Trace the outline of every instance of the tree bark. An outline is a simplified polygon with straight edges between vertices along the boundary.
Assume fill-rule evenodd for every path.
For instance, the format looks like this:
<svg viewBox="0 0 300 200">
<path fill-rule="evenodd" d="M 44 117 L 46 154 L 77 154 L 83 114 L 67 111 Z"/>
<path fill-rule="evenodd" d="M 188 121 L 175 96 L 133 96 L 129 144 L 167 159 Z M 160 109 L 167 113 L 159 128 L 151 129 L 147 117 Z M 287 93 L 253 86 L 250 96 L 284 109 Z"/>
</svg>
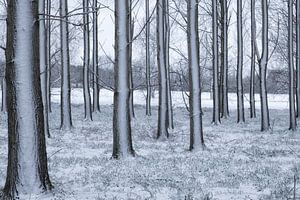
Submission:
<svg viewBox="0 0 300 200">
<path fill-rule="evenodd" d="M 250 99 L 250 118 L 256 118 L 256 114 L 255 97 L 255 75 L 256 57 L 255 49 L 256 41 L 256 30 L 255 11 L 255 0 L 251 0 L 251 61 L 250 80 L 250 95 L 249 93 Z"/>
<path fill-rule="evenodd" d="M 11 200 L 21 198 L 29 198 L 46 190 L 50 190 L 52 187 L 48 173 L 46 148 L 44 122 L 42 97 L 40 81 L 39 44 L 39 31 L 38 0 L 27 1 L 12 0 L 8 1 L 7 24 L 7 42 L 6 59 L 7 63 L 6 70 L 8 115 L 8 161 L 7 174 L 5 186 L 0 195 L 0 199 L 7 200 Z"/>
<path fill-rule="evenodd" d="M 189 83 L 190 95 L 189 99 L 190 117 L 190 150 L 196 150 L 204 147 L 204 143 L 202 123 L 201 102 L 201 86 L 200 75 L 199 52 L 199 44 L 198 21 L 198 0 L 188 0 L 188 5 L 187 9 L 188 13 L 188 27 L 187 31 L 188 49 L 189 73 Z"/>
<path fill-rule="evenodd" d="M 135 155 L 132 144 L 131 129 L 131 120 L 129 106 L 130 87 L 129 74 L 130 68 L 128 60 L 130 47 L 129 46 L 129 36 L 130 20 L 129 20 L 131 11 L 129 7 L 129 0 L 115 0 L 115 64 L 114 68 L 115 74 L 115 85 L 114 98 L 113 121 L 113 153 L 112 157 L 118 159 L 124 157 L 133 156 Z"/>
<path fill-rule="evenodd" d="M 296 77 L 297 83 L 296 90 L 296 94 L 297 100 L 296 98 L 297 104 L 297 116 L 299 119 L 300 115 L 300 0 L 296 0 Z"/>
<path fill-rule="evenodd" d="M 46 47 L 47 67 L 47 92 L 46 90 L 47 95 L 47 99 L 48 105 L 47 103 L 48 108 L 48 112 L 52 112 L 51 101 L 51 67 L 52 69 L 51 62 L 51 17 L 50 19 L 51 11 L 51 0 L 46 0 L 46 10 L 47 16 L 45 17 L 46 19 L 46 34 L 47 34 L 46 38 L 47 42 Z"/>
<path fill-rule="evenodd" d="M 1 111 L 5 113 L 6 111 L 7 113 L 7 105 L 6 98 L 7 94 L 6 89 L 7 91 L 5 76 L 2 80 L 2 85 L 1 83 L 2 89 L 2 98 Z"/>
<path fill-rule="evenodd" d="M 146 85 L 147 89 L 146 104 L 146 114 L 147 116 L 151 116 L 151 74 L 150 55 L 150 17 L 149 0 L 146 0 L 146 38 Z"/>
</svg>

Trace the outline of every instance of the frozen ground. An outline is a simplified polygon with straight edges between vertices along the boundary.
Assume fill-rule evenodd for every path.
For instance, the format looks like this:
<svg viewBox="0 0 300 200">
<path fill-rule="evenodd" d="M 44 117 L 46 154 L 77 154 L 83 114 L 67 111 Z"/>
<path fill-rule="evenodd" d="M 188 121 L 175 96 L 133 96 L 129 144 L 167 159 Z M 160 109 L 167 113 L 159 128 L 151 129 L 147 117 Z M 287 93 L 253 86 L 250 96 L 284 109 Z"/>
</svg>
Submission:
<svg viewBox="0 0 300 200">
<path fill-rule="evenodd" d="M 236 124 L 235 110 L 231 110 L 231 118 L 225 121 L 219 126 L 212 126 L 211 121 L 211 101 L 208 94 L 204 94 L 204 130 L 207 149 L 203 151 L 191 152 L 187 151 L 189 144 L 189 127 L 188 114 L 184 107 L 180 93 L 174 94 L 174 110 L 175 128 L 168 141 L 156 141 L 155 136 L 157 113 L 157 107 L 153 107 L 153 117 L 146 117 L 142 92 L 136 96 L 136 119 L 133 123 L 133 138 L 134 148 L 137 154 L 136 158 L 119 161 L 110 159 L 112 152 L 112 94 L 107 91 L 102 91 L 101 96 L 102 112 L 94 115 L 94 122 L 87 122 L 83 120 L 82 94 L 80 90 L 73 90 L 73 122 L 75 127 L 72 132 L 63 132 L 59 131 L 60 115 L 58 90 L 55 91 L 53 101 L 53 111 L 50 115 L 50 121 L 52 138 L 47 139 L 50 176 L 55 187 L 53 194 L 45 198 L 37 197 L 30 199 L 81 200 L 142 200 L 147 199 L 172 200 L 231 199 L 242 200 L 259 199 L 282 200 L 291 198 L 294 191 L 294 183 L 296 183 L 296 195 L 300 199 L 300 180 L 298 179 L 300 171 L 300 132 L 293 133 L 287 130 L 288 124 L 287 95 L 274 95 L 270 101 L 272 125 L 272 130 L 265 133 L 260 133 L 259 118 L 253 120 L 247 119 L 246 124 Z M 5 179 L 7 156 L 7 137 L 6 116 L 0 113 L 0 186 L 4 185 Z M 234 109 L 235 104 L 233 102 L 230 109 Z M 246 116 L 250 115 L 246 109 Z"/>
</svg>

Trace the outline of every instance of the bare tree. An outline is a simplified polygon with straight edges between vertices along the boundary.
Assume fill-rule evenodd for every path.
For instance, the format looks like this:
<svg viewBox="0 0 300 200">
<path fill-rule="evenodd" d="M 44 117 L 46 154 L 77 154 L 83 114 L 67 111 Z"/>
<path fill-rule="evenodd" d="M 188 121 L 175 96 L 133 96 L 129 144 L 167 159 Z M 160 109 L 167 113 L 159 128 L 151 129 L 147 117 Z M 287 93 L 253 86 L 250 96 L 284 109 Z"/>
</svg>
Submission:
<svg viewBox="0 0 300 200">
<path fill-rule="evenodd" d="M 300 0 L 296 0 L 296 78 L 297 82 L 296 91 L 296 97 L 297 97 L 296 101 L 297 109 L 297 116 L 299 119 L 300 115 Z"/>
<path fill-rule="evenodd" d="M 129 6 L 130 4 L 129 0 L 115 0 L 115 64 L 114 68 L 115 74 L 114 73 L 115 79 L 114 104 L 113 115 L 113 158 L 119 159 L 118 158 L 130 156 L 134 156 L 134 152 L 132 144 L 131 131 L 131 126 L 130 122 L 131 120 L 129 107 L 130 85 L 129 76 L 130 70 L 129 61 L 128 63 L 130 49 L 129 44 L 130 13 L 131 11 Z"/>
<path fill-rule="evenodd" d="M 147 25 L 146 23 L 146 86 L 147 90 L 146 103 L 146 114 L 147 116 L 151 116 L 151 80 L 150 55 L 150 17 L 149 12 L 150 14 L 149 4 L 149 0 L 146 0 L 146 21 Z"/>
<path fill-rule="evenodd" d="M 46 58 L 47 76 L 46 84 L 47 90 L 46 88 L 47 104 L 47 108 L 48 112 L 51 112 L 51 67 L 51 27 L 51 0 L 46 0 L 46 17 L 45 15 L 46 23 Z"/>
<path fill-rule="evenodd" d="M 7 62 L 6 73 L 8 109 L 8 161 L 7 174 L 5 186 L 0 195 L 0 199 L 6 200 L 17 199 L 24 197 L 23 195 L 31 195 L 38 194 L 44 191 L 52 188 L 48 173 L 44 121 L 43 105 L 40 81 L 39 44 L 39 29 L 38 0 L 24 1 L 8 0 L 7 25 L 7 41 L 6 58 Z"/>
<path fill-rule="evenodd" d="M 250 95 L 249 93 L 250 99 L 250 118 L 256 118 L 255 95 L 255 74 L 256 58 L 255 54 L 256 38 L 256 31 L 255 8 L 255 0 L 251 0 L 251 62 L 250 81 Z"/>
<path fill-rule="evenodd" d="M 199 44 L 198 21 L 198 0 L 188 0 L 188 5 L 187 9 L 188 13 L 188 27 L 187 31 L 188 49 L 189 73 L 189 81 L 190 93 L 189 100 L 190 122 L 190 150 L 198 149 L 204 146 L 203 130 L 202 125 L 201 100 L 201 86 L 200 75 L 199 52 Z"/>
</svg>

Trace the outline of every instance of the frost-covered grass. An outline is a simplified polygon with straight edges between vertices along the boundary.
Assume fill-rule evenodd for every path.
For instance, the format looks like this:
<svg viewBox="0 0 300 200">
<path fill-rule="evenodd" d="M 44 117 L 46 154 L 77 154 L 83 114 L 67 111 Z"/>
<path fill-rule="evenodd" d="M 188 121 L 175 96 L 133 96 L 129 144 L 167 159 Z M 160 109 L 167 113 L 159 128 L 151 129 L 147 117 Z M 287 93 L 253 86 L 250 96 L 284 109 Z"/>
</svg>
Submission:
<svg viewBox="0 0 300 200">
<path fill-rule="evenodd" d="M 259 119 L 249 120 L 244 124 L 236 124 L 235 110 L 231 110 L 231 117 L 218 126 L 211 125 L 211 108 L 204 108 L 204 129 L 206 144 L 206 150 L 195 152 L 189 152 L 189 120 L 187 111 L 182 107 L 176 107 L 174 111 L 175 127 L 168 141 L 156 141 L 155 136 L 157 117 L 157 107 L 153 107 L 153 117 L 145 117 L 145 107 L 141 105 L 136 105 L 136 118 L 133 122 L 133 142 L 137 157 L 124 160 L 111 160 L 112 150 L 112 107 L 107 100 L 107 104 L 101 106 L 102 112 L 94 115 L 94 122 L 83 121 L 83 106 L 79 103 L 73 105 L 73 117 L 74 129 L 70 132 L 63 132 L 59 131 L 60 119 L 59 103 L 53 104 L 53 113 L 49 114 L 52 138 L 47 139 L 50 176 L 55 187 L 53 191 L 54 196 L 49 195 L 45 198 L 37 197 L 31 199 L 81 200 L 90 199 L 94 200 L 107 199 L 125 200 L 154 199 L 166 200 L 219 199 L 234 199 L 238 200 L 249 199 L 289 199 L 293 193 L 294 176 L 300 173 L 300 132 L 291 132 L 287 130 L 288 124 L 288 110 L 271 110 L 272 128 L 271 132 L 261 133 Z M 5 182 L 7 155 L 6 117 L 2 112 L 0 128 L 0 185 L 3 186 Z M 300 196 L 300 180 L 297 179 L 296 192 L 298 199 Z"/>
</svg>

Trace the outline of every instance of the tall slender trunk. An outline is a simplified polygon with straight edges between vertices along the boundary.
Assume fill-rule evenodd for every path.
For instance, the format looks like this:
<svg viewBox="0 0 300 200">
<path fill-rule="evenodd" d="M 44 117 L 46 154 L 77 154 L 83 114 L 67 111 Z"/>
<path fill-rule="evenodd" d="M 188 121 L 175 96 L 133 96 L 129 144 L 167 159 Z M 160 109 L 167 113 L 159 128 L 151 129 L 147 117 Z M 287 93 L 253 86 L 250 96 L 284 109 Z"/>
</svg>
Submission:
<svg viewBox="0 0 300 200">
<path fill-rule="evenodd" d="M 99 77 L 98 58 L 98 8 L 98 4 L 97 0 L 93 0 L 93 63 L 92 61 L 93 69 L 93 111 L 96 112 L 100 112 L 99 95 L 100 90 L 99 85 Z"/>
<path fill-rule="evenodd" d="M 167 70 L 165 52 L 165 21 L 164 15 L 165 5 L 165 1 L 163 0 L 157 0 L 157 61 L 158 65 L 159 81 L 159 104 L 158 119 L 158 123 L 157 138 L 167 138 L 169 137 L 168 128 L 168 87 Z"/>
<path fill-rule="evenodd" d="M 219 102 L 219 88 L 218 79 L 219 71 L 218 62 L 219 64 L 218 57 L 218 50 L 219 52 L 218 45 L 218 24 L 217 19 L 218 21 L 218 16 L 217 0 L 213 0 L 212 3 L 212 15 L 213 21 L 212 25 L 213 35 L 213 118 L 212 123 L 216 125 L 220 123 Z"/>
<path fill-rule="evenodd" d="M 60 15 L 61 19 L 60 23 L 61 45 L 61 64 L 62 70 L 61 75 L 62 73 L 61 84 L 61 129 L 65 130 L 69 130 L 72 128 L 71 101 L 71 96 L 70 75 L 70 65 L 69 44 L 69 38 L 68 17 L 68 9 L 67 0 L 60 0 Z"/>
<path fill-rule="evenodd" d="M 84 39 L 84 55 L 83 74 L 83 84 L 84 102 L 85 120 L 92 120 L 92 110 L 91 101 L 90 90 L 89 81 L 90 55 L 90 51 L 89 22 L 89 0 L 83 0 L 83 19 L 84 27 L 83 25 Z"/>
<path fill-rule="evenodd" d="M 2 98 L 1 111 L 3 112 L 7 112 L 7 108 L 6 95 L 7 97 L 6 89 L 7 91 L 5 76 L 2 80 L 2 85 L 1 83 L 2 89 L 1 87 L 2 91 Z"/>
<path fill-rule="evenodd" d="M 250 99 L 250 118 L 256 118 L 256 114 L 255 97 L 255 75 L 256 57 L 255 49 L 256 41 L 256 30 L 255 11 L 255 0 L 251 0 L 251 62 L 250 81 L 250 95 L 249 93 Z"/>
<path fill-rule="evenodd" d="M 289 129 L 295 131 L 297 126 L 296 121 L 295 102 L 295 96 L 294 83 L 295 79 L 294 74 L 294 64 L 293 49 L 294 51 L 293 44 L 293 0 L 288 0 L 288 47 L 287 45 L 288 51 L 288 56 L 289 62 L 288 60 L 289 68 L 289 99 L 290 119 L 290 125 Z"/>
<path fill-rule="evenodd" d="M 189 83 L 190 95 L 189 99 L 190 117 L 190 150 L 198 149 L 204 146 L 203 130 L 202 125 L 201 100 L 201 86 L 200 75 L 199 52 L 199 44 L 198 21 L 198 6 L 199 0 L 188 0 L 188 8 L 187 6 L 188 14 L 188 27 L 187 31 L 188 49 L 189 71 Z"/>
<path fill-rule="evenodd" d="M 296 88 L 297 106 L 297 116 L 299 119 L 300 115 L 300 0 L 296 0 L 296 76 L 297 84 Z"/>
<path fill-rule="evenodd" d="M 132 15 L 130 11 L 129 13 L 129 22 L 130 28 L 128 29 L 129 33 L 128 35 L 129 37 L 129 55 L 128 64 L 130 68 L 129 71 L 130 90 L 130 95 L 129 100 L 130 98 L 130 104 L 129 108 L 130 112 L 130 115 L 132 119 L 135 118 L 134 105 L 134 95 L 133 74 L 132 57 L 132 48 L 133 42 L 134 26 L 134 22 L 132 19 Z M 132 0 L 129 0 L 129 8 L 131 11 L 132 5 Z"/>
<path fill-rule="evenodd" d="M 46 87 L 47 87 L 46 91 L 47 101 L 47 106 L 48 112 L 52 112 L 51 105 L 51 66 L 51 16 L 50 18 L 51 12 L 51 0 L 46 0 L 46 14 L 47 14 L 45 18 L 46 20 L 46 57 L 47 75 Z"/>
<path fill-rule="evenodd" d="M 270 124 L 268 102 L 267 92 L 266 81 L 267 70 L 268 60 L 268 0 L 262 0 L 262 5 L 261 3 L 262 9 L 262 53 L 261 57 L 259 61 L 259 65 L 260 83 L 260 91 L 261 111 L 261 131 L 266 131 L 270 129 Z"/>
<path fill-rule="evenodd" d="M 7 88 L 8 116 L 8 159 L 7 174 L 5 186 L 0 195 L 0 199 L 28 199 L 32 196 L 37 195 L 46 190 L 50 190 L 52 187 L 48 173 L 44 123 L 42 95 L 41 93 L 39 61 L 39 31 L 38 0 L 24 1 L 8 0 L 7 23 L 7 41 L 6 58 L 7 62 L 6 73 Z"/>
<path fill-rule="evenodd" d="M 146 38 L 146 85 L 147 89 L 146 104 L 146 114 L 147 116 L 151 116 L 151 74 L 150 55 L 150 17 L 149 12 L 150 14 L 149 4 L 149 0 L 146 0 Z"/>
<path fill-rule="evenodd" d="M 242 4 L 242 0 L 237 0 L 237 25 L 238 43 L 238 47 L 237 66 L 237 108 L 238 114 L 237 121 L 238 123 L 245 122 L 244 112 L 244 108 L 243 79 L 243 41 L 242 22 L 242 8 L 243 10 Z"/>
<path fill-rule="evenodd" d="M 129 58 L 129 36 L 130 20 L 129 20 L 131 11 L 129 5 L 129 0 L 126 1 L 122 0 L 115 0 L 115 64 L 114 68 L 115 82 L 114 101 L 113 118 L 113 158 L 119 159 L 118 158 L 130 156 L 134 156 L 134 152 L 132 144 L 131 130 L 131 126 L 130 122 L 131 120 L 129 107 L 130 101 L 129 103 L 130 89 L 129 73 L 130 68 L 128 60 Z"/>
</svg>

